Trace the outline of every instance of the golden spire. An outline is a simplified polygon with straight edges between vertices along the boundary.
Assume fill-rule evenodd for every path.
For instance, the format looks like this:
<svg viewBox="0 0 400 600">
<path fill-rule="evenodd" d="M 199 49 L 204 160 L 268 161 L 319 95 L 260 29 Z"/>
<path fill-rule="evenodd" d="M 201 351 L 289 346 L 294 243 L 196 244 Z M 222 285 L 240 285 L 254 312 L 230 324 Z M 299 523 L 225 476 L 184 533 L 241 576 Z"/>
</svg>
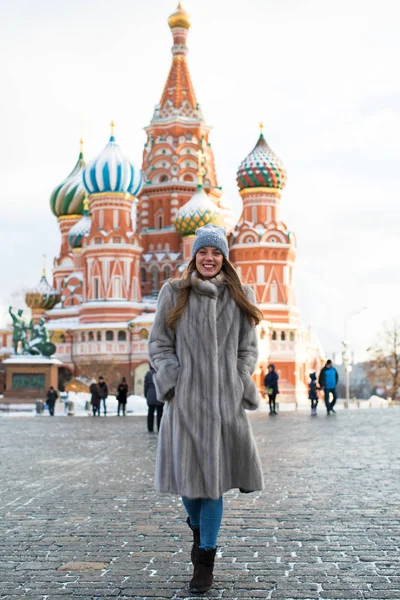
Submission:
<svg viewBox="0 0 400 600">
<path fill-rule="evenodd" d="M 112 120 L 110 124 L 111 130 L 111 137 L 114 137 L 115 122 Z"/>
<path fill-rule="evenodd" d="M 83 147 L 84 141 L 83 143 L 83 138 L 81 138 L 80 141 L 80 153 L 83 153 Z"/>
<path fill-rule="evenodd" d="M 260 122 L 259 125 L 260 131 L 260 135 L 264 135 L 263 134 L 264 125 L 263 122 Z"/>
<path fill-rule="evenodd" d="M 89 200 L 87 196 L 86 195 L 83 202 L 83 206 L 84 210 L 85 211 L 89 212 Z"/>
<path fill-rule="evenodd" d="M 187 29 L 189 29 L 191 25 L 190 18 L 187 12 L 183 9 L 180 0 L 179 2 L 176 11 L 169 16 L 168 23 L 169 27 L 172 29 L 176 27 L 181 27 Z"/>
<path fill-rule="evenodd" d="M 46 277 L 46 256 L 44 253 L 42 256 L 43 263 L 42 272 L 42 277 Z"/>
</svg>

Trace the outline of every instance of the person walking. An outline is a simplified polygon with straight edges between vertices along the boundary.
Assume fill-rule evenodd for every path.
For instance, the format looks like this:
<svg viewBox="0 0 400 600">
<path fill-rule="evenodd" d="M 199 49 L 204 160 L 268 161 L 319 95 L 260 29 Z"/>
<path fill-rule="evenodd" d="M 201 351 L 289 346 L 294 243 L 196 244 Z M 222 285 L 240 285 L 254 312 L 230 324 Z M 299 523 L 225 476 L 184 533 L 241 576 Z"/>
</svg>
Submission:
<svg viewBox="0 0 400 600">
<path fill-rule="evenodd" d="M 99 391 L 103 406 L 103 412 L 105 417 L 107 414 L 106 406 L 106 402 L 108 395 L 108 387 L 103 377 L 101 376 L 100 375 L 98 382 Z M 100 417 L 100 412 L 99 415 Z"/>
<path fill-rule="evenodd" d="M 254 295 L 250 287 L 242 285 L 237 272 L 229 261 L 229 249 L 224 229 L 209 224 L 198 229 L 192 249 L 192 258 L 181 278 L 164 283 L 159 295 L 156 314 L 149 340 L 150 363 L 156 369 L 153 376 L 158 400 L 165 403 L 157 449 L 155 483 L 156 491 L 180 495 L 188 515 L 187 522 L 193 534 L 193 544 L 191 554 L 194 570 L 190 585 L 191 593 L 207 592 L 212 586 L 217 540 L 223 513 L 223 493 L 235 487 L 245 493 L 263 489 L 263 477 L 259 456 L 245 409 L 254 410 L 259 406 L 258 390 L 252 377 L 258 358 L 256 326 L 264 316 L 255 305 Z"/>
<path fill-rule="evenodd" d="M 268 372 L 264 378 L 264 382 L 265 390 L 269 398 L 269 402 L 270 414 L 276 415 L 276 397 L 279 393 L 278 384 L 279 375 L 275 370 L 275 365 L 271 363 L 268 367 Z"/>
<path fill-rule="evenodd" d="M 95 379 L 93 379 L 91 384 L 90 387 L 91 401 L 93 416 L 100 416 L 100 412 L 101 396 L 99 386 Z"/>
<path fill-rule="evenodd" d="M 327 360 L 326 364 L 321 371 L 319 377 L 319 382 L 320 388 L 324 390 L 324 395 L 325 403 L 327 411 L 327 415 L 330 415 L 331 412 L 335 413 L 334 407 L 336 403 L 337 399 L 337 392 L 336 390 L 339 378 L 338 375 L 337 370 L 334 368 L 331 360 Z M 330 396 L 332 393 L 332 401 L 330 401 Z"/>
<path fill-rule="evenodd" d="M 157 412 L 157 431 L 159 431 L 162 417 L 164 404 L 157 399 L 157 394 L 153 379 L 154 369 L 150 364 L 149 369 L 145 375 L 144 386 L 144 394 L 147 401 L 148 409 L 147 422 L 147 426 L 148 432 L 154 432 L 154 413 Z"/>
<path fill-rule="evenodd" d="M 46 401 L 50 415 L 50 416 L 54 416 L 54 414 L 55 404 L 58 397 L 58 393 L 57 392 L 52 385 L 49 389 L 47 392 Z"/>
<path fill-rule="evenodd" d="M 119 385 L 117 391 L 117 399 L 118 403 L 117 416 L 120 416 L 120 411 L 122 411 L 122 415 L 125 416 L 126 412 L 126 408 L 128 392 L 128 387 L 125 376 L 124 378 L 123 376 L 121 382 Z"/>
<path fill-rule="evenodd" d="M 317 384 L 317 380 L 316 382 L 317 377 L 315 372 L 311 373 L 310 374 L 309 392 L 308 397 L 311 401 L 311 415 L 316 417 L 317 413 L 318 397 Z"/>
</svg>

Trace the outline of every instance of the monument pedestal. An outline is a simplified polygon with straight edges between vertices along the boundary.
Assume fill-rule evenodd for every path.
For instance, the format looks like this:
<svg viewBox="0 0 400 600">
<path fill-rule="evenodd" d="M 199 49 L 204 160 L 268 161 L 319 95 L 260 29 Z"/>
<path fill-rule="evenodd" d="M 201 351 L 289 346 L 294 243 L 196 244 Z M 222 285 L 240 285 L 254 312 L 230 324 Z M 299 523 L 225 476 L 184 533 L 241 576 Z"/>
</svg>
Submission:
<svg viewBox="0 0 400 600">
<path fill-rule="evenodd" d="M 2 403 L 8 404 L 23 403 L 34 403 L 39 399 L 45 399 L 49 387 L 52 386 L 56 389 L 58 388 L 58 370 L 62 363 L 57 359 L 40 356 L 20 355 L 16 355 L 2 361 L 6 371 L 6 387 Z"/>
</svg>

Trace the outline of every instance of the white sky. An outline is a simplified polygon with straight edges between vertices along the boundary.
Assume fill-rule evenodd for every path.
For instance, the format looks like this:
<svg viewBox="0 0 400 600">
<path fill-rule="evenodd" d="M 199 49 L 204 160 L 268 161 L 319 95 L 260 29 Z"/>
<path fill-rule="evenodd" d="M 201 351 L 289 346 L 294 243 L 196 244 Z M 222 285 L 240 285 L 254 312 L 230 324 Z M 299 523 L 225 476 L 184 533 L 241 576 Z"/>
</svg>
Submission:
<svg viewBox="0 0 400 600">
<path fill-rule="evenodd" d="M 398 73 L 400 41 L 398 29 L 400 7 L 397 0 L 233 0 L 185 0 L 182 5 L 192 16 L 188 59 L 195 90 L 207 122 L 215 128 L 211 135 L 219 182 L 232 202 L 237 203 L 236 168 L 257 141 L 259 120 L 264 120 L 266 140 L 287 166 L 289 181 L 282 198 L 282 218 L 298 238 L 296 290 L 305 325 L 313 325 L 328 353 L 340 350 L 346 313 L 366 305 L 369 309 L 349 322 L 349 336 L 360 359 L 384 320 L 400 314 L 399 242 L 397 233 L 400 225 L 399 192 L 400 86 Z M 117 121 L 116 138 L 123 152 L 139 165 L 145 137 L 143 127 L 148 124 L 161 94 L 170 65 L 172 38 L 166 20 L 175 7 L 175 1 L 101 0 L 14 0 L 0 7 L 0 22 L 2 143 L 0 149 L 0 194 L 2 210 L 0 244 L 2 285 L 0 291 L 1 325 L 12 293 L 39 281 L 43 253 L 48 256 L 48 270 L 59 249 L 59 228 L 49 208 L 49 193 L 73 168 L 79 151 L 79 137 L 84 136 L 86 161 L 99 152 L 108 140 L 110 119 Z"/>
</svg>

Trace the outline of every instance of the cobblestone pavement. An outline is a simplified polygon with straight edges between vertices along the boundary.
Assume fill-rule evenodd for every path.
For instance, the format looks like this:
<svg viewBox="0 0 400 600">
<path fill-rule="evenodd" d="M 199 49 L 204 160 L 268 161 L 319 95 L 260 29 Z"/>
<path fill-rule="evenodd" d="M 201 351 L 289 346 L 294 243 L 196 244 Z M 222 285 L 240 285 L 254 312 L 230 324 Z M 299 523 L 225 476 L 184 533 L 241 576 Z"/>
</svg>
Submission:
<svg viewBox="0 0 400 600">
<path fill-rule="evenodd" d="M 143 417 L 75 418 L 74 417 L 0 417 L 0 598 L 39 600 L 87 600 L 156 598 L 177 600 L 191 597 L 186 587 L 190 577 L 190 533 L 184 521 L 184 510 L 178 497 L 155 494 L 152 485 L 157 434 L 147 434 Z M 225 495 L 225 514 L 219 542 L 215 587 L 205 598 L 242 599 L 400 599 L 400 443 L 400 408 L 383 410 L 343 411 L 329 418 L 322 414 L 313 419 L 306 413 L 286 413 L 272 418 L 263 413 L 250 415 L 261 454 L 267 483 L 265 492 L 245 495 L 233 491 Z"/>
</svg>

